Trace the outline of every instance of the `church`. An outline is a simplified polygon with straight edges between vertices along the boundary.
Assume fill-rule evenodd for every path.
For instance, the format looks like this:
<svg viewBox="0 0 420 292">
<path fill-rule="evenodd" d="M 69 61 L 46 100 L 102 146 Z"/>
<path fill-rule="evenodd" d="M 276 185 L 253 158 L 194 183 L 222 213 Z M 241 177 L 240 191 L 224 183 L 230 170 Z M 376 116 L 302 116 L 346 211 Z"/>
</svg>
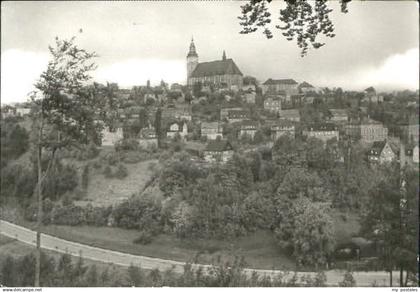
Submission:
<svg viewBox="0 0 420 292">
<path fill-rule="evenodd" d="M 211 84 L 228 87 L 230 89 L 237 90 L 242 87 L 243 75 L 233 60 L 226 58 L 226 54 L 223 50 L 223 55 L 221 60 L 199 63 L 198 60 L 198 56 L 193 39 L 192 38 L 187 58 L 187 85 L 192 86 L 196 83 L 200 82 L 207 85 Z"/>
</svg>

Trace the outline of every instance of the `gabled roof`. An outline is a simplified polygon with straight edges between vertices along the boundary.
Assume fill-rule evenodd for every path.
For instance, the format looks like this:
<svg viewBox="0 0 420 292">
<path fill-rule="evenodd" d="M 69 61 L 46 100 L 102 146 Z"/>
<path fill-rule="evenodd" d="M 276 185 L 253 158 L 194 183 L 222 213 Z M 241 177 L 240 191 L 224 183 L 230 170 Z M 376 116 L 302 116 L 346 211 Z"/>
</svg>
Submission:
<svg viewBox="0 0 420 292">
<path fill-rule="evenodd" d="M 220 126 L 219 122 L 202 122 L 201 125 L 201 129 L 218 129 Z"/>
<path fill-rule="evenodd" d="M 275 80 L 270 78 L 264 82 L 263 85 L 269 85 L 284 84 L 293 85 L 298 84 L 295 80 L 291 79 L 279 79 Z"/>
<path fill-rule="evenodd" d="M 313 86 L 307 82 L 305 81 L 303 82 L 297 86 L 300 88 L 314 88 L 314 86 Z"/>
<path fill-rule="evenodd" d="M 232 59 L 227 59 L 225 60 L 219 60 L 210 62 L 198 63 L 191 75 L 191 77 L 200 77 L 220 75 L 233 74 L 239 75 L 243 75 L 235 63 Z"/>
<path fill-rule="evenodd" d="M 205 151 L 209 151 L 220 152 L 224 151 L 233 150 L 233 148 L 232 146 L 228 140 L 212 140 L 210 141 L 209 141 L 205 149 Z"/>
<path fill-rule="evenodd" d="M 347 116 L 347 111 L 344 109 L 329 109 L 329 110 L 333 116 Z"/>
<path fill-rule="evenodd" d="M 308 126 L 308 130 L 313 131 L 335 131 L 337 130 L 337 126 L 331 123 L 323 123 L 321 124 L 313 124 Z"/>
<path fill-rule="evenodd" d="M 241 129 L 246 129 L 257 128 L 259 124 L 258 123 L 257 121 L 249 120 L 244 120 L 243 122 L 242 120 L 240 127 L 241 125 Z"/>
<path fill-rule="evenodd" d="M 282 116 L 293 117 L 300 117 L 300 114 L 298 109 L 288 109 L 284 110 L 281 110 L 280 113 L 281 118 Z"/>
<path fill-rule="evenodd" d="M 386 141 L 375 141 L 372 145 L 369 151 L 369 154 L 372 155 L 380 155 L 380 154 L 387 143 Z"/>
</svg>

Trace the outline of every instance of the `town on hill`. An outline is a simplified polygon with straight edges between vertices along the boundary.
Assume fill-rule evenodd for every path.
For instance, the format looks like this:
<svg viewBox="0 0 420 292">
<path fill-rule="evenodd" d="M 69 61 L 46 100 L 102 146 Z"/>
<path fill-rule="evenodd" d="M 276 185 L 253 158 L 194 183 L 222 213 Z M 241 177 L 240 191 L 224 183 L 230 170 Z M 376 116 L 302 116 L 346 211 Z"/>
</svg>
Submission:
<svg viewBox="0 0 420 292">
<path fill-rule="evenodd" d="M 280 74 L 261 79 L 246 71 L 234 52 L 221 48 L 217 60 L 207 60 L 205 46 L 194 38 L 185 43 L 185 82 L 152 84 L 151 80 L 128 88 L 113 82 L 102 83 L 92 78 L 95 54 L 80 48 L 77 38 L 63 39 L 57 37 L 50 47 L 51 59 L 37 81 L 28 102 L 1 105 L 0 284 L 4 286 L 97 287 L 215 286 L 228 287 L 418 286 L 419 90 L 381 90 L 370 86 L 363 90 L 319 86 L 316 81 Z"/>
</svg>

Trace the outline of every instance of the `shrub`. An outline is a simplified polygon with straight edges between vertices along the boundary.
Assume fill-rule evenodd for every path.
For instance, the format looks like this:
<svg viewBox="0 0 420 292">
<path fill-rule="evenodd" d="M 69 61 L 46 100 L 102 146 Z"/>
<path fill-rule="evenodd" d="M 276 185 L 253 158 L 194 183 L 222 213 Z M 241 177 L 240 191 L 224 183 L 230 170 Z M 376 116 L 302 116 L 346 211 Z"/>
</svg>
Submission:
<svg viewBox="0 0 420 292">
<path fill-rule="evenodd" d="M 85 165 L 84 170 L 83 168 L 82 179 L 82 187 L 85 189 L 87 189 L 89 182 L 89 165 Z"/>
<path fill-rule="evenodd" d="M 101 168 L 102 164 L 101 165 L 100 161 L 96 160 L 92 163 L 93 168 L 97 169 Z"/>
<path fill-rule="evenodd" d="M 116 143 L 115 147 L 116 151 L 129 151 L 138 150 L 139 146 L 139 142 L 135 139 L 124 139 Z"/>
<path fill-rule="evenodd" d="M 51 213 L 51 219 L 52 223 L 60 225 L 69 225 L 73 226 L 80 225 L 86 222 L 86 221 L 82 207 L 71 204 L 72 205 L 64 206 L 56 205 L 53 209 Z"/>
<path fill-rule="evenodd" d="M 84 212 L 85 212 L 86 224 L 90 225 L 99 226 L 106 226 L 108 221 L 108 219 L 112 211 L 112 207 L 94 207 L 90 204 L 85 207 Z"/>
<path fill-rule="evenodd" d="M 141 231 L 139 235 L 133 242 L 137 244 L 147 245 L 148 244 L 152 242 L 152 236 L 151 232 L 144 230 L 146 231 Z"/>
<path fill-rule="evenodd" d="M 132 151 L 129 152 L 124 154 L 123 159 L 122 157 L 123 162 L 128 163 L 137 163 L 143 160 L 144 158 L 140 153 Z"/>
<path fill-rule="evenodd" d="M 122 179 L 128 176 L 128 171 L 125 165 L 121 164 L 119 164 L 115 173 L 114 176 L 119 179 Z"/>
<path fill-rule="evenodd" d="M 161 220 L 161 205 L 152 198 L 148 196 L 144 196 L 139 198 L 135 197 L 125 201 L 115 207 L 112 212 L 112 217 L 114 218 L 116 226 L 129 229 L 148 230 L 153 234 L 157 234 L 161 231 L 162 227 Z"/>
<path fill-rule="evenodd" d="M 103 173 L 106 178 L 112 178 L 113 176 L 112 171 L 110 166 L 108 166 L 110 165 L 106 166 L 103 172 Z"/>
</svg>

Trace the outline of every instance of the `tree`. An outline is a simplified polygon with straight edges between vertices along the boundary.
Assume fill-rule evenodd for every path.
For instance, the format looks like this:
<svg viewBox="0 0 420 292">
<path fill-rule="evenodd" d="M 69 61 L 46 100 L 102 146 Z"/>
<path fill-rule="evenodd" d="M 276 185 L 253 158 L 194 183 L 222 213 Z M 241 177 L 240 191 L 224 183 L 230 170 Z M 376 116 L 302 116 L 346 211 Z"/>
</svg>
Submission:
<svg viewBox="0 0 420 292">
<path fill-rule="evenodd" d="M 131 265 L 130 265 L 128 269 L 129 283 L 130 287 L 131 286 L 137 287 L 144 286 L 145 279 L 145 275 L 141 268 L 137 266 Z"/>
<path fill-rule="evenodd" d="M 289 41 L 296 39 L 298 47 L 300 48 L 302 57 L 306 55 L 310 44 L 315 50 L 321 47 L 325 44 L 316 40 L 319 35 L 331 38 L 335 36 L 334 31 L 334 26 L 329 15 L 333 10 L 327 6 L 327 0 L 317 0 L 313 2 L 306 0 L 301 0 L 297 1 L 291 0 L 285 0 L 286 6 L 287 7 L 280 9 L 279 21 L 284 25 L 276 25 L 276 28 L 281 30 L 283 35 Z M 273 34 L 268 26 L 271 22 L 271 14 L 268 10 L 268 6 L 273 0 L 250 0 L 249 2 L 241 6 L 241 15 L 239 19 L 243 30 L 239 33 L 246 34 L 252 33 L 261 28 L 268 39 L 272 38 Z M 347 13 L 347 3 L 352 0 L 340 0 L 342 13 Z"/>
<path fill-rule="evenodd" d="M 377 186 L 371 191 L 370 195 L 361 217 L 361 233 L 369 239 L 373 240 L 377 245 L 380 258 L 384 266 L 390 273 L 390 285 L 392 285 L 392 270 L 396 265 L 400 270 L 400 286 L 407 285 L 409 274 L 415 274 L 417 269 L 416 262 L 417 251 L 418 211 L 418 171 L 413 169 L 405 168 L 399 169 L 397 163 L 383 168 L 384 176 Z M 407 271 L 407 277 L 404 282 L 403 275 L 403 271 Z"/>
<path fill-rule="evenodd" d="M 85 281 L 88 287 L 97 287 L 99 282 L 97 268 L 95 264 L 90 266 L 86 274 L 86 281 Z"/>
<path fill-rule="evenodd" d="M 310 266 L 325 266 L 334 247 L 334 230 L 332 220 L 328 213 L 329 209 L 328 204 L 318 202 L 317 204 L 302 196 L 297 199 L 288 202 L 286 206 L 281 209 L 282 216 L 275 231 L 279 243 L 281 247 L 290 249 L 295 257 L 299 265 Z"/>
<path fill-rule="evenodd" d="M 356 286 L 356 282 L 353 276 L 352 272 L 348 271 L 347 270 L 343 277 L 343 281 L 338 283 L 340 287 L 354 287 Z"/>
<path fill-rule="evenodd" d="M 293 232 L 293 253 L 299 263 L 303 265 L 317 266 L 324 266 L 328 263 L 328 259 L 334 248 L 334 228 L 332 220 L 328 213 L 328 206 L 324 203 L 313 203 L 306 199 L 296 202 L 305 206 L 300 214 L 299 212 L 294 219 L 295 228 Z"/>
<path fill-rule="evenodd" d="M 33 108 L 35 112 L 34 117 L 38 135 L 36 143 L 38 176 L 37 191 L 38 201 L 37 228 L 37 250 L 35 276 L 35 287 L 40 285 L 40 265 L 41 255 L 40 232 L 42 221 L 42 186 L 56 160 L 56 151 L 67 147 L 76 146 L 81 142 L 86 142 L 86 132 L 91 131 L 100 131 L 100 125 L 94 123 L 94 99 L 84 85 L 90 78 L 89 72 L 96 68 L 91 58 L 97 57 L 95 53 L 90 53 L 83 49 L 77 48 L 74 37 L 69 40 L 56 39 L 55 47 L 49 47 L 52 58 L 48 64 L 47 70 L 43 72 L 35 85 L 36 91 L 31 96 Z M 43 154 L 46 150 L 48 154 L 48 165 L 45 172 L 42 168 Z"/>
</svg>

